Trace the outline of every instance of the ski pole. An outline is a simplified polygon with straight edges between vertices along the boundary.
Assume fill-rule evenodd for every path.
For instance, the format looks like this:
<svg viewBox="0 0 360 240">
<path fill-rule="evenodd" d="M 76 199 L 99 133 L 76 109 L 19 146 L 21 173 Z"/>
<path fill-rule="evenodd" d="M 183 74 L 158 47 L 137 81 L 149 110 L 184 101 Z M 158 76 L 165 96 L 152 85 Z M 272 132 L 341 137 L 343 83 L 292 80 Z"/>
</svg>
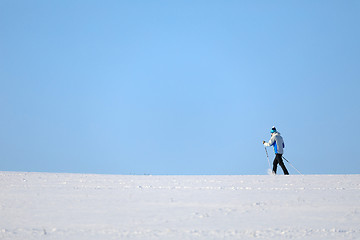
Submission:
<svg viewBox="0 0 360 240">
<path fill-rule="evenodd" d="M 269 166 L 269 169 L 271 169 L 271 167 L 268 154 L 266 147 L 265 146 L 265 150 L 268 162 Z"/>
<path fill-rule="evenodd" d="M 291 164 L 286 158 L 282 156 L 282 158 L 292 166 L 299 174 L 303 175 L 300 171 Z"/>
</svg>

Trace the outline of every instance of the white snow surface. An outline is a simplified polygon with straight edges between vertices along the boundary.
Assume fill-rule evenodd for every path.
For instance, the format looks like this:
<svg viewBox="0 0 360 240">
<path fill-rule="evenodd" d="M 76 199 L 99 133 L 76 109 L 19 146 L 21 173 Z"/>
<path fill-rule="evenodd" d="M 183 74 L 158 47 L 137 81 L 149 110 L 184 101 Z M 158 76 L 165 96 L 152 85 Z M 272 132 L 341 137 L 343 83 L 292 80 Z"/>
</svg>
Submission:
<svg viewBox="0 0 360 240">
<path fill-rule="evenodd" d="M 8 172 L 0 172 L 0 240 L 13 239 L 65 239 L 69 240 L 112 239 L 140 239 L 144 240 L 159 239 L 173 240 L 196 239 L 286 239 L 360 239 L 360 175 L 299 175 L 285 176 L 281 175 L 241 176 L 150 176 L 38 173 Z"/>
</svg>

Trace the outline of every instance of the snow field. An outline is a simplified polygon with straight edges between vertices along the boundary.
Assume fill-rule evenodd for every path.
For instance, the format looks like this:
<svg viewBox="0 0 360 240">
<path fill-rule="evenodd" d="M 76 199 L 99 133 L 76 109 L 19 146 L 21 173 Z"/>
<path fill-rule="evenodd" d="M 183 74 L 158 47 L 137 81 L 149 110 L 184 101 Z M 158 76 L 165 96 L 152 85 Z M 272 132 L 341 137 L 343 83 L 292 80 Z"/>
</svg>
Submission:
<svg viewBox="0 0 360 240">
<path fill-rule="evenodd" d="M 73 174 L 7 172 L 0 172 L 0 239 L 87 239 L 180 239 L 317 239 L 360 239 L 360 175 L 343 175 L 241 176 L 144 176 Z"/>
</svg>

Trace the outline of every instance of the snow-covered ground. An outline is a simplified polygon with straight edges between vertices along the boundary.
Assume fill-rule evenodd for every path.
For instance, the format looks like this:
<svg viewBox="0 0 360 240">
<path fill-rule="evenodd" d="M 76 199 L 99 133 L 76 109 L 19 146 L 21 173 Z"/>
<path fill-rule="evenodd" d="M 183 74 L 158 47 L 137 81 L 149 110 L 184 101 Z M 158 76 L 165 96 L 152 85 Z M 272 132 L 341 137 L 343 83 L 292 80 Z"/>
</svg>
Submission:
<svg viewBox="0 0 360 240">
<path fill-rule="evenodd" d="M 175 240 L 194 239 L 283 239 L 360 239 L 360 175 L 344 175 L 242 176 L 138 176 L 40 173 L 0 172 L 0 239 L 62 239 L 86 240 L 93 239 L 142 239 L 146 240 L 157 239 Z"/>
</svg>

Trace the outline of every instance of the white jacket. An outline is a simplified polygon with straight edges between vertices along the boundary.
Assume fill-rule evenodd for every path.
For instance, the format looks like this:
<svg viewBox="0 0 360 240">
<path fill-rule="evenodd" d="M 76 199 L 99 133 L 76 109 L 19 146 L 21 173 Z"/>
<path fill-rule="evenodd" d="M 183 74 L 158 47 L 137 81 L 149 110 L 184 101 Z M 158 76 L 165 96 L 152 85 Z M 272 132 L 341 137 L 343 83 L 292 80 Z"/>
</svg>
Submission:
<svg viewBox="0 0 360 240">
<path fill-rule="evenodd" d="M 274 150 L 276 154 L 283 154 L 283 150 L 285 146 L 284 143 L 284 141 L 279 132 L 274 132 L 269 142 L 265 142 L 264 145 L 265 147 L 274 146 Z"/>
</svg>

